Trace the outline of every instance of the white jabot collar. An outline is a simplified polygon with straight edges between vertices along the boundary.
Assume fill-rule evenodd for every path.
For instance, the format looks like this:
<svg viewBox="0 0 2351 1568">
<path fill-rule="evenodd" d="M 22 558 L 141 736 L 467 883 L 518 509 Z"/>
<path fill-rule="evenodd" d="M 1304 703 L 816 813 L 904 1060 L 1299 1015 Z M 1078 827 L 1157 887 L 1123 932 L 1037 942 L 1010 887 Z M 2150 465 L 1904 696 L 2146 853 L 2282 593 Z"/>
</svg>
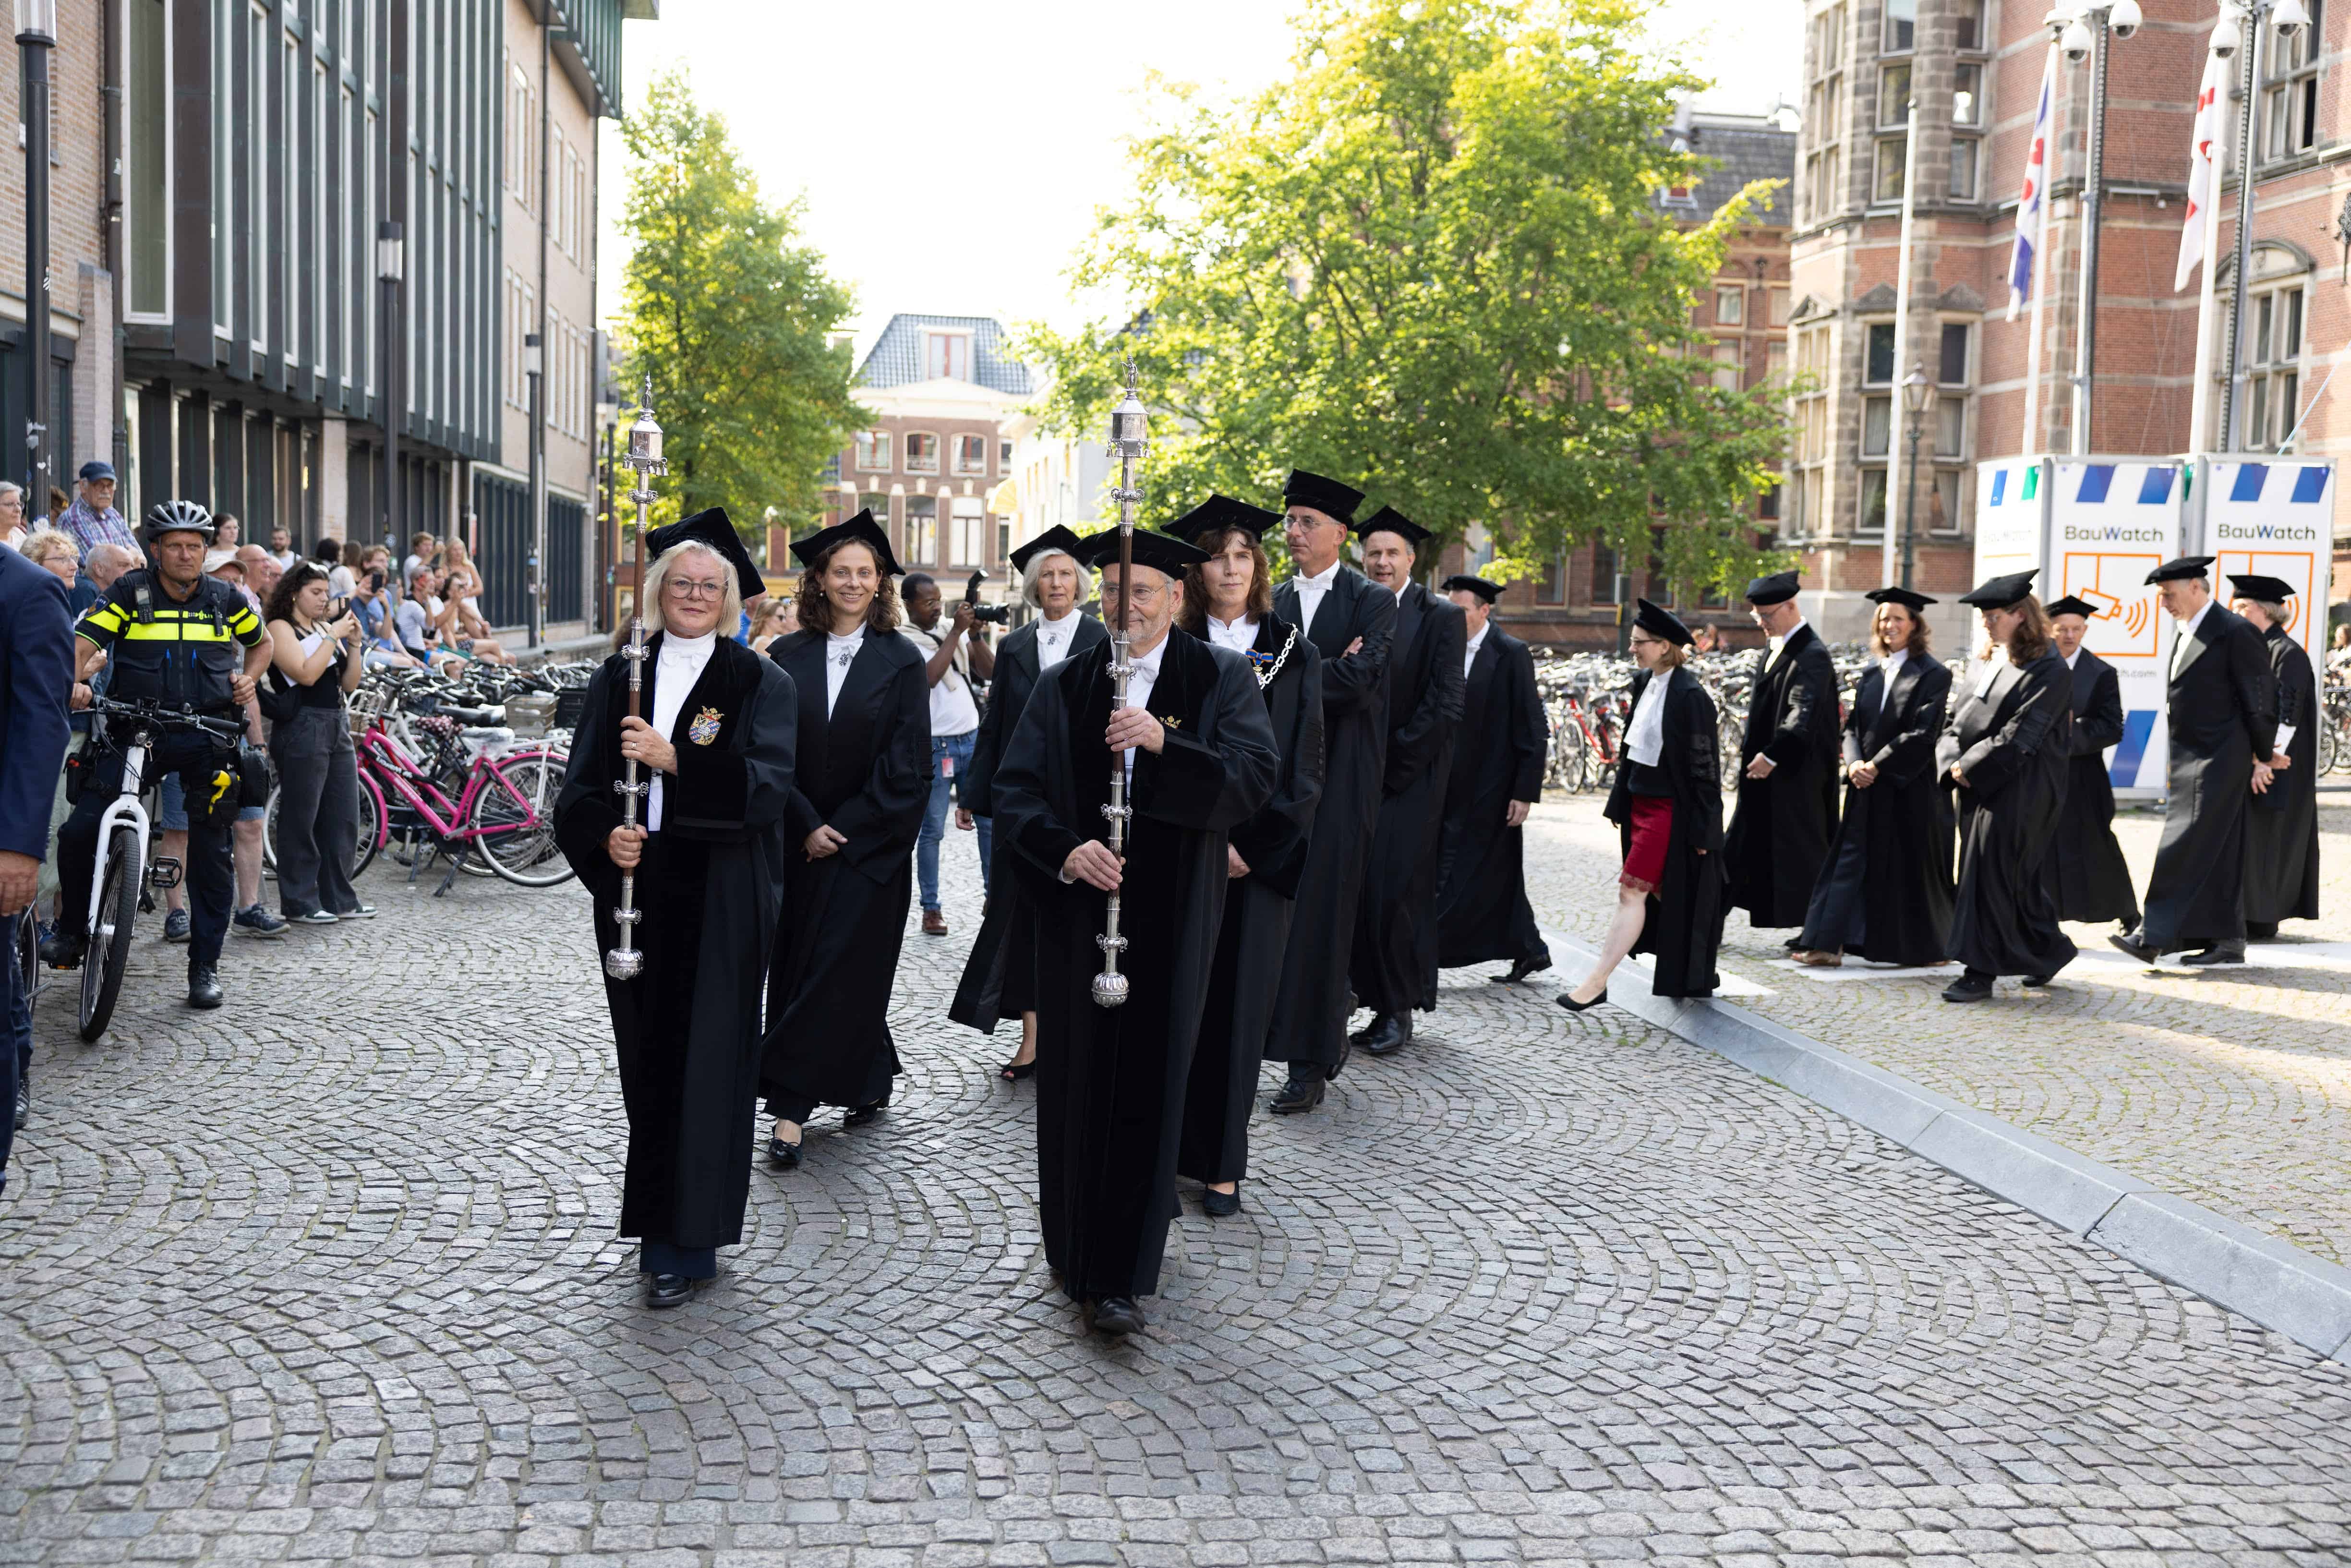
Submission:
<svg viewBox="0 0 2351 1568">
<path fill-rule="evenodd" d="M 1292 581 L 1296 586 L 1326 589 L 1332 587 L 1343 561 L 1335 561 L 1321 573 L 1311 575 L 1294 573 Z"/>
<path fill-rule="evenodd" d="M 1057 630 L 1074 620 L 1083 612 L 1079 608 L 1074 606 L 1063 615 L 1058 618 L 1040 614 L 1040 627 Z"/>
<path fill-rule="evenodd" d="M 684 662 L 706 658 L 715 647 L 717 633 L 715 629 L 697 637 L 684 637 L 673 632 L 664 633 L 661 658 L 663 662 Z"/>
</svg>

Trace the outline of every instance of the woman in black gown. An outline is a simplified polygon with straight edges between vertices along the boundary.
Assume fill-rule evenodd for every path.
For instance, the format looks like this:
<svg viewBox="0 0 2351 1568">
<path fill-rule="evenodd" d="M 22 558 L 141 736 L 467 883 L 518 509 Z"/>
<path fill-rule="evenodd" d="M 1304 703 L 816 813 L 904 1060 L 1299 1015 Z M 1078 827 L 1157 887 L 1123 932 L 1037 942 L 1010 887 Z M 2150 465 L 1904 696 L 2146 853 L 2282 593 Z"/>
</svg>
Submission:
<svg viewBox="0 0 2351 1568">
<path fill-rule="evenodd" d="M 2078 952 L 2059 926 L 2057 909 L 2043 868 L 2049 843 L 2062 815 L 2071 750 L 2071 674 L 2055 649 L 2043 609 L 2029 590 L 2036 570 L 1995 577 L 1959 600 L 1978 608 L 1992 644 L 1956 703 L 1937 748 L 1938 773 L 1957 791 L 1960 833 L 1959 873 L 1948 954 L 1966 966 L 1963 975 L 1942 992 L 1945 1000 L 1964 1003 L 1989 999 L 1996 976 L 2018 974 L 2028 987 L 2043 986 Z"/>
<path fill-rule="evenodd" d="M 790 841 L 782 917 L 768 977 L 768 1030 L 761 1082 L 776 1123 L 768 1148 L 771 1164 L 788 1169 L 800 1163 L 802 1124 L 818 1103 L 848 1106 L 847 1127 L 868 1124 L 887 1105 L 900 1064 L 885 1019 L 911 897 L 912 854 L 927 800 L 930 738 L 925 660 L 914 643 L 899 634 L 894 559 L 883 531 L 865 511 L 791 547 L 805 569 L 795 603 L 800 629 L 771 644 L 768 656 L 793 678 L 799 693 L 798 770 L 788 815 Z"/>
<path fill-rule="evenodd" d="M 1710 997 L 1719 981 L 1716 962 L 1724 919 L 1726 888 L 1716 705 L 1684 664 L 1693 637 L 1677 617 L 1645 600 L 1638 600 L 1630 649 L 1642 672 L 1635 677 L 1633 715 L 1625 737 L 1625 757 L 1604 814 L 1618 824 L 1625 853 L 1615 906 L 1597 964 L 1572 990 L 1555 998 L 1562 1007 L 1580 1012 L 1606 1000 L 1608 977 L 1628 953 L 1653 954 L 1653 995 L 1668 998 Z"/>
<path fill-rule="evenodd" d="M 2260 941 L 2275 938 L 2281 919 L 2317 920 L 2319 914 L 2319 842 L 2317 815 L 2317 692 L 2310 655 L 2287 633 L 2294 589 L 2283 580 L 2266 576 L 2232 574 L 2233 609 L 2261 633 L 2277 682 L 2278 739 L 2270 763 L 2257 765 L 2248 821 L 2243 899 L 2248 936 Z"/>
<path fill-rule="evenodd" d="M 1944 964 L 1953 904 L 1952 829 L 1948 801 L 1934 762 L 1951 684 L 1949 670 L 1933 656 L 1923 610 L 1936 600 L 1906 589 L 1887 586 L 1865 595 L 1876 603 L 1870 641 L 1879 662 L 1865 673 L 1844 726 L 1842 747 L 1845 792 L 1840 827 L 1815 887 L 1793 959 L 1803 966 L 1837 967 L 1847 954 L 1873 962 L 1904 966 Z"/>
<path fill-rule="evenodd" d="M 1272 799 L 1228 833 L 1224 911 L 1186 1094 L 1176 1171 L 1204 1183 L 1203 1211 L 1214 1217 L 1238 1212 L 1238 1183 L 1247 1171 L 1249 1122 L 1255 1109 L 1260 1066 L 1323 768 L 1320 655 L 1300 630 L 1274 615 L 1270 566 L 1260 536 L 1282 516 L 1217 495 L 1172 525 L 1169 531 L 1207 552 L 1210 559 L 1187 569 L 1177 621 L 1182 632 L 1246 656 L 1253 668 L 1280 752 L 1280 767 Z"/>
</svg>

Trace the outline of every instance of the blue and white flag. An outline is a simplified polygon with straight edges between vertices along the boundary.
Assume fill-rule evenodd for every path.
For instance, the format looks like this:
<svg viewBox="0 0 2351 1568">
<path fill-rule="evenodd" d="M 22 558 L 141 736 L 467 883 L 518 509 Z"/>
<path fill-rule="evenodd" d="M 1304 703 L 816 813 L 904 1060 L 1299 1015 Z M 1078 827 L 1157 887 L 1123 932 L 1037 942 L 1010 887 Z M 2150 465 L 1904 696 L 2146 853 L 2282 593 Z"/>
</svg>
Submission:
<svg viewBox="0 0 2351 1568">
<path fill-rule="evenodd" d="M 2046 154 L 2053 117 L 2057 53 L 2053 46 L 2048 52 L 2030 141 L 2024 177 L 2016 214 L 2014 242 L 2009 275 L 2011 295 L 2008 316 L 2012 320 L 2032 290 L 2037 262 L 2036 246 L 2039 237 L 2045 192 Z"/>
</svg>

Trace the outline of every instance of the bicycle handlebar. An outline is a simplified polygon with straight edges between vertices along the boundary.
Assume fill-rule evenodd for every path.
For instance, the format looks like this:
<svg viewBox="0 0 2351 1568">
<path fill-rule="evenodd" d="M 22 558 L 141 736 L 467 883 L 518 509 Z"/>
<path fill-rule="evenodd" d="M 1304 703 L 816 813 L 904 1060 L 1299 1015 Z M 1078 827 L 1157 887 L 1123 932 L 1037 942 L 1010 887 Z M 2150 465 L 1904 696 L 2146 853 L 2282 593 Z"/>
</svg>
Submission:
<svg viewBox="0 0 2351 1568">
<path fill-rule="evenodd" d="M 117 716 L 163 728 L 197 729 L 234 743 L 243 740 L 246 729 L 242 719 L 202 715 L 188 707 L 171 708 L 153 701 L 122 700 L 106 696 L 94 697 L 88 711 L 94 715 Z"/>
</svg>

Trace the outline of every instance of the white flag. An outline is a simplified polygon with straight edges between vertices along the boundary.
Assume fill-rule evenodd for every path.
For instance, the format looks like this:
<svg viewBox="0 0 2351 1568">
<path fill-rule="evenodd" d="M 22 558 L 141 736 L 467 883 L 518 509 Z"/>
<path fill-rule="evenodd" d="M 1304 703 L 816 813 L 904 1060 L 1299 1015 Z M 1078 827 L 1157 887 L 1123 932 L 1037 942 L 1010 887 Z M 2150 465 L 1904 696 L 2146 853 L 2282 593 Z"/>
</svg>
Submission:
<svg viewBox="0 0 2351 1568">
<path fill-rule="evenodd" d="M 2215 200 L 2218 185 L 2216 162 L 2222 129 L 2222 107 L 2228 63 L 2209 55 L 2193 121 L 2187 204 L 2175 279 L 2175 291 L 2185 288 L 2197 266 L 2206 259 L 2203 253 L 2207 205 Z"/>
</svg>

